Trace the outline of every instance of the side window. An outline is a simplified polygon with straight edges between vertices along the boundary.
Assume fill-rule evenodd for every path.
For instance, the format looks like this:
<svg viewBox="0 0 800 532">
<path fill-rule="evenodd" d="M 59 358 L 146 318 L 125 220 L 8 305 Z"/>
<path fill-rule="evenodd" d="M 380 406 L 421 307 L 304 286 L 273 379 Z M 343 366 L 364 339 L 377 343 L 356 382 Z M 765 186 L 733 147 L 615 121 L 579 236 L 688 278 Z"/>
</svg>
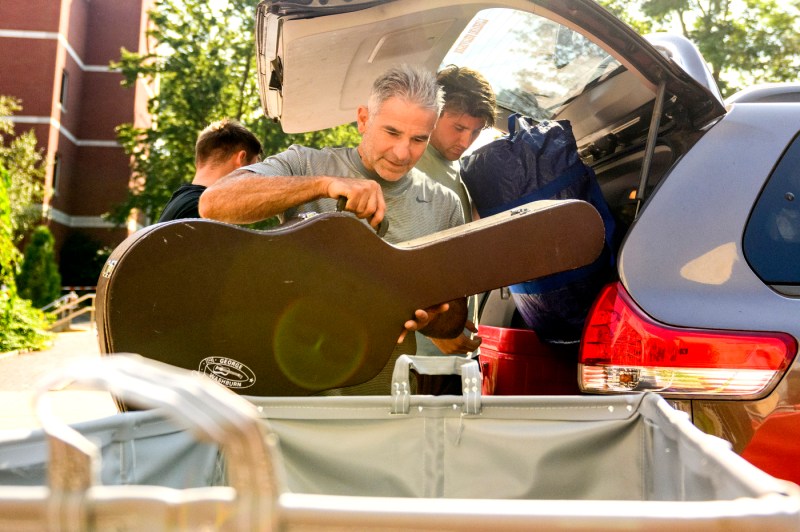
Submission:
<svg viewBox="0 0 800 532">
<path fill-rule="evenodd" d="M 756 274 L 765 282 L 771 285 L 800 285 L 800 239 L 800 135 L 793 141 L 779 162 L 760 195 L 753 209 L 744 234 L 744 254 Z"/>
<path fill-rule="evenodd" d="M 61 83 L 60 93 L 59 98 L 59 102 L 63 111 L 67 110 L 68 91 L 69 79 L 68 74 L 66 70 L 62 70 Z"/>
</svg>

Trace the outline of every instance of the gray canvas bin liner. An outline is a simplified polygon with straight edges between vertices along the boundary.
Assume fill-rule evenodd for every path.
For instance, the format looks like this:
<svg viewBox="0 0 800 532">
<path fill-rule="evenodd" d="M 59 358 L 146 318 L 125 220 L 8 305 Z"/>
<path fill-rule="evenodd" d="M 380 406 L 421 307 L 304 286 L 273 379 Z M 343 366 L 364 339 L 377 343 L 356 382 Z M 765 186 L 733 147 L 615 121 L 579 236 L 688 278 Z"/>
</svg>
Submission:
<svg viewBox="0 0 800 532">
<path fill-rule="evenodd" d="M 394 367 L 391 397 L 251 398 L 278 437 L 290 492 L 377 497 L 550 500 L 710 501 L 764 495 L 764 485 L 753 484 L 752 474 L 775 480 L 749 465 L 732 452 L 727 442 L 701 433 L 687 419 L 655 394 L 559 397 L 547 396 L 481 396 L 477 361 L 455 357 L 410 357 L 402 354 Z M 407 392 L 411 367 L 424 374 L 461 374 L 463 396 L 408 396 Z"/>
<path fill-rule="evenodd" d="M 409 414 L 390 414 L 387 399 L 375 397 L 277 398 L 252 399 L 278 437 L 290 492 L 373 497 L 616 500 L 645 501 L 712 501 L 764 495 L 763 487 L 738 466 L 744 461 L 734 454 L 726 442 L 676 425 L 673 418 L 682 416 L 657 395 L 580 397 L 483 397 L 479 415 L 464 415 L 454 397 L 414 397 Z"/>
<path fill-rule="evenodd" d="M 224 484 L 224 473 L 216 444 L 197 441 L 195 437 L 174 422 L 164 418 L 157 409 L 121 414 L 89 422 L 77 423 L 72 426 L 96 445 L 101 451 L 101 480 L 104 485 L 150 485 L 174 488 L 188 488 Z M 0 485 L 36 486 L 46 484 L 48 448 L 45 436 L 41 430 L 0 432 Z"/>
</svg>

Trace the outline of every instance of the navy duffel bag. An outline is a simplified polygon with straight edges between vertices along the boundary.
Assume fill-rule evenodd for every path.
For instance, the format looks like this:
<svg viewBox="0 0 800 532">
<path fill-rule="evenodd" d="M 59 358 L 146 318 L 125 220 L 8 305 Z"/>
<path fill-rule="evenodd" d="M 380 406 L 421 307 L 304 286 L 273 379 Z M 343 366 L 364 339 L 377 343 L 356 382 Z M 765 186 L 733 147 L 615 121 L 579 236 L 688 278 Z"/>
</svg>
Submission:
<svg viewBox="0 0 800 532">
<path fill-rule="evenodd" d="M 484 217 L 533 201 L 551 199 L 580 199 L 591 203 L 599 212 L 605 225 L 606 245 L 601 255 L 594 263 L 578 269 L 559 273 L 511 286 L 510 290 L 522 318 L 544 341 L 563 343 L 579 342 L 584 321 L 591 305 L 602 286 L 615 275 L 615 222 L 598 184 L 593 169 L 581 160 L 569 121 L 545 121 L 537 124 L 517 113 L 509 117 L 509 134 L 476 150 L 461 160 L 461 175 L 478 213 Z"/>
</svg>

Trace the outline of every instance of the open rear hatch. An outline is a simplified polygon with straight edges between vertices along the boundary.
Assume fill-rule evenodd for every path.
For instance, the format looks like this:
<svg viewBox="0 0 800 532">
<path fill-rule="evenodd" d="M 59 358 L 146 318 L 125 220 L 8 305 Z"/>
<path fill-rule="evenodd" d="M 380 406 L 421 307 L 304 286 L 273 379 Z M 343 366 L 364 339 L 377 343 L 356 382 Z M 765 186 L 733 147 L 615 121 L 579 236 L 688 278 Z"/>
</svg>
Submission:
<svg viewBox="0 0 800 532">
<path fill-rule="evenodd" d="M 314 131 L 354 121 L 357 106 L 365 101 L 372 81 L 390 66 L 401 63 L 422 64 L 434 71 L 447 64 L 466 65 L 481 72 L 493 84 L 502 113 L 520 112 L 536 119 L 570 119 L 581 153 L 597 160 L 646 138 L 654 107 L 659 110 L 658 128 L 699 130 L 725 112 L 718 91 L 696 49 L 690 43 L 658 35 L 649 41 L 590 0 L 555 0 L 476 2 L 466 0 L 310 1 L 273 0 L 260 3 L 257 9 L 257 41 L 260 94 L 266 115 L 280 122 L 287 133 Z M 664 88 L 660 102 L 658 98 L 660 85 Z"/>
</svg>

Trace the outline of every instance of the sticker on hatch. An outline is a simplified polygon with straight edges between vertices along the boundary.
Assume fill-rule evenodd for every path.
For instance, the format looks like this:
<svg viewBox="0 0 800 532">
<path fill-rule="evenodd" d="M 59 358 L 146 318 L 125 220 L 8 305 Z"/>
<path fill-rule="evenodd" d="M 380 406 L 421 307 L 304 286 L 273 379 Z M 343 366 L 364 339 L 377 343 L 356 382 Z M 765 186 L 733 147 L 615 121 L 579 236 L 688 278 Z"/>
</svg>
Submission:
<svg viewBox="0 0 800 532">
<path fill-rule="evenodd" d="M 231 389 L 241 389 L 250 387 L 255 383 L 256 379 L 254 372 L 247 366 L 235 360 L 225 357 L 207 357 L 200 362 L 198 371 L 219 383 Z"/>
</svg>

